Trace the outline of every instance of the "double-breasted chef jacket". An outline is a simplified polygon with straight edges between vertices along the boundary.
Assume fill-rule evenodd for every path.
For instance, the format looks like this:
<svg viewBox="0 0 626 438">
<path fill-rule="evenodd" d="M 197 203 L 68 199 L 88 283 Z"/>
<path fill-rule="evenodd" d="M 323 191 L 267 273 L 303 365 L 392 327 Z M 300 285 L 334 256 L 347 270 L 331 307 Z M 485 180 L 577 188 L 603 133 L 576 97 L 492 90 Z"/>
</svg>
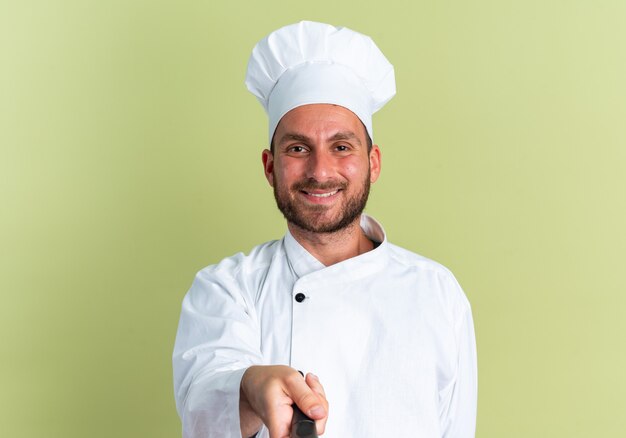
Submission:
<svg viewBox="0 0 626 438">
<path fill-rule="evenodd" d="M 389 243 L 381 226 L 371 217 L 362 214 L 360 225 L 370 239 L 380 243 L 375 249 L 345 261 L 326 267 L 303 248 L 288 231 L 283 239 L 256 246 L 248 255 L 237 254 L 199 271 L 183 302 L 173 357 L 175 396 L 185 438 L 240 437 L 239 408 L 240 381 L 247 366 L 263 364 L 284 364 L 299 370 L 316 374 L 324 387 L 330 406 L 325 438 L 465 438 L 474 437 L 477 395 L 476 349 L 471 309 L 467 299 L 451 272 L 440 264 Z M 257 437 L 269 437 L 267 429 L 263 427 Z"/>
</svg>

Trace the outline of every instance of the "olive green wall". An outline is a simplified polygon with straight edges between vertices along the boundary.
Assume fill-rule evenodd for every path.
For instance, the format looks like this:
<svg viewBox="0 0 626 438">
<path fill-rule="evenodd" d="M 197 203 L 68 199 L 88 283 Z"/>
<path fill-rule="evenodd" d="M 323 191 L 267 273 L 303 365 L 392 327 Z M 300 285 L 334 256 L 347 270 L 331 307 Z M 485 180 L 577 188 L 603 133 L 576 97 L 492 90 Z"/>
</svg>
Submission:
<svg viewBox="0 0 626 438">
<path fill-rule="evenodd" d="M 383 223 L 391 241 L 446 264 L 455 272 L 473 305 L 479 353 L 479 438 L 616 436 L 626 430 L 624 404 L 626 359 L 624 336 L 626 221 L 626 4 L 623 0 L 553 1 L 270 1 L 248 2 L 184 1 L 0 1 L 0 436 L 38 438 L 179 437 L 180 427 L 173 403 L 170 360 L 181 300 L 197 270 L 228 255 L 282 235 L 285 228 L 263 176 L 259 157 L 267 133 L 263 110 L 242 85 L 247 58 L 255 42 L 273 29 L 305 18 L 347 26 L 372 36 L 397 69 L 398 96 L 374 118 L 376 139 L 383 151 L 383 175 L 374 187 L 368 211 Z"/>
</svg>

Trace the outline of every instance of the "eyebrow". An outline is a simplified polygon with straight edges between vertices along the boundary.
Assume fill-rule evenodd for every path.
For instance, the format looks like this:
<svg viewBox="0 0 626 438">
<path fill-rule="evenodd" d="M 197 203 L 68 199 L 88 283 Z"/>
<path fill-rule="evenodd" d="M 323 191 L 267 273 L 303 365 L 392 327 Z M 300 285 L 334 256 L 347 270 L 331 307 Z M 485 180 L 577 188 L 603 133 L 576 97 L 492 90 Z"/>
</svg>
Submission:
<svg viewBox="0 0 626 438">
<path fill-rule="evenodd" d="M 329 138 L 329 141 L 347 140 L 354 139 L 361 146 L 361 142 L 354 132 L 350 131 L 340 131 L 335 134 Z"/>
<path fill-rule="evenodd" d="M 327 139 L 327 141 L 331 141 L 346 140 L 354 139 L 361 146 L 361 142 L 354 132 L 350 131 L 341 131 L 336 133 Z M 311 138 L 305 135 L 300 134 L 296 133 L 285 133 L 281 138 L 278 144 L 282 144 L 287 141 L 291 140 L 296 141 L 300 141 L 306 143 L 310 143 L 312 142 Z"/>
<path fill-rule="evenodd" d="M 285 133 L 281 138 L 278 144 L 282 144 L 287 141 L 291 140 L 296 141 L 300 141 L 305 143 L 309 143 L 311 140 L 310 138 L 304 135 L 295 133 Z"/>
</svg>

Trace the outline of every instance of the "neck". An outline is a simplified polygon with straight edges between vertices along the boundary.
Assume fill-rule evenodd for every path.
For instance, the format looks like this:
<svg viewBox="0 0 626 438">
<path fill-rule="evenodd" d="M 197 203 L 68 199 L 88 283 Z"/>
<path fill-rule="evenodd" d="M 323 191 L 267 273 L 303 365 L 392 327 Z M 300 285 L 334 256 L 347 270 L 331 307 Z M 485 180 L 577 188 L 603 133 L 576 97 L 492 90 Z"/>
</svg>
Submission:
<svg viewBox="0 0 626 438">
<path fill-rule="evenodd" d="M 372 242 L 365 234 L 360 226 L 360 218 L 357 218 L 352 224 L 336 232 L 330 233 L 318 233 L 305 230 L 291 223 L 288 223 L 289 231 L 296 240 L 301 245 L 311 254 L 325 266 L 329 266 L 359 255 L 372 250 L 374 246 Z"/>
</svg>

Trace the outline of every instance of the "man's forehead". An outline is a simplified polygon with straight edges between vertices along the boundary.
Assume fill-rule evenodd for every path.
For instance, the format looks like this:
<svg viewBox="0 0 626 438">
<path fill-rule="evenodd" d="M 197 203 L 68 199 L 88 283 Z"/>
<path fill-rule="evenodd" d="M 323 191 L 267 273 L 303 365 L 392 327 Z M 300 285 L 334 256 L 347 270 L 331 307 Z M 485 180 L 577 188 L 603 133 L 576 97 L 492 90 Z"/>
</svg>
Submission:
<svg viewBox="0 0 626 438">
<path fill-rule="evenodd" d="M 298 139 L 298 136 L 306 137 L 321 136 L 330 140 L 336 140 L 354 138 L 360 141 L 360 137 L 366 133 L 366 128 L 362 121 L 350 110 L 342 106 L 333 104 L 307 104 L 295 108 L 286 113 L 281 119 L 277 127 L 275 134 L 275 138 L 281 143 L 284 139 Z"/>
<path fill-rule="evenodd" d="M 328 142 L 344 140 L 354 140 L 360 145 L 362 144 L 361 140 L 358 135 L 354 132 L 350 130 L 337 130 L 339 131 L 327 133 L 329 134 L 322 138 Z M 313 137 L 298 131 L 290 131 L 280 134 L 280 138 L 278 140 L 278 144 L 290 141 L 300 141 L 308 143 L 312 142 L 315 140 Z"/>
<path fill-rule="evenodd" d="M 281 117 L 281 121 L 285 119 L 291 119 L 300 117 L 305 118 L 312 118 L 328 116 L 336 116 L 344 118 L 347 120 L 360 121 L 359 117 L 350 109 L 340 105 L 328 103 L 317 103 L 311 104 L 300 105 L 289 110 Z"/>
</svg>

